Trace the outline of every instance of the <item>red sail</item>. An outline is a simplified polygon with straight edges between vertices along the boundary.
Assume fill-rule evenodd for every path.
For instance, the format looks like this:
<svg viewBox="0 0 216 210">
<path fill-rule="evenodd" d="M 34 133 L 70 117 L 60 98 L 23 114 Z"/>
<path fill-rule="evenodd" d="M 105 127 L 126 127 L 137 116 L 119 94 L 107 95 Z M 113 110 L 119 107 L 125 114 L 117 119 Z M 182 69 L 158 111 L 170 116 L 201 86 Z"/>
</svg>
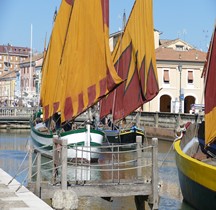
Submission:
<svg viewBox="0 0 216 210">
<path fill-rule="evenodd" d="M 145 103 L 153 99 L 158 94 L 159 90 L 156 65 L 154 42 L 154 35 L 152 11 L 152 0 L 137 0 L 134 5 L 133 9 L 131 13 L 122 38 L 116 46 L 113 54 L 113 58 L 116 70 L 118 74 L 124 81 L 114 92 L 101 102 L 101 112 L 100 114 L 101 118 L 111 112 L 115 121 L 125 117 Z"/>
</svg>

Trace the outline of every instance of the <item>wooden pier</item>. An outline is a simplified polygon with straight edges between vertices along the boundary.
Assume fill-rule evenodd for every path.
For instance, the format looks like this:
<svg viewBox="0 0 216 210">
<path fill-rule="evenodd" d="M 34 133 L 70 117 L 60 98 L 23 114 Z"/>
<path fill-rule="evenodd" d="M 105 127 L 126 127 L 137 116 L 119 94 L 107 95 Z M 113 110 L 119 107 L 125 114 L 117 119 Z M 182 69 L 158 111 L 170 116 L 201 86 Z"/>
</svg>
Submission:
<svg viewBox="0 0 216 210">
<path fill-rule="evenodd" d="M 41 176 L 42 167 L 41 160 L 41 154 L 38 150 L 36 154 L 37 160 L 37 164 L 30 166 L 28 188 L 42 199 L 52 199 L 59 190 L 72 192 L 76 194 L 77 197 L 112 197 L 135 196 L 137 209 L 141 209 L 139 204 L 143 205 L 145 199 L 152 207 L 152 209 L 158 209 L 158 161 L 157 157 L 158 151 L 158 140 L 153 137 L 151 144 L 144 146 L 143 147 L 141 138 L 137 137 L 137 144 L 119 145 L 111 145 L 100 147 L 100 155 L 103 159 L 99 158 L 98 163 L 87 162 L 74 159 L 73 161 L 68 162 L 67 155 L 67 141 L 59 141 L 58 139 L 54 139 L 52 165 L 50 168 L 52 176 L 51 181 L 44 182 Z M 36 177 L 34 177 L 35 181 L 32 181 L 32 169 L 35 165 L 36 169 Z M 83 147 L 83 151 L 91 151 L 87 148 Z M 30 155 L 30 164 L 36 161 L 31 160 L 32 155 Z"/>
</svg>

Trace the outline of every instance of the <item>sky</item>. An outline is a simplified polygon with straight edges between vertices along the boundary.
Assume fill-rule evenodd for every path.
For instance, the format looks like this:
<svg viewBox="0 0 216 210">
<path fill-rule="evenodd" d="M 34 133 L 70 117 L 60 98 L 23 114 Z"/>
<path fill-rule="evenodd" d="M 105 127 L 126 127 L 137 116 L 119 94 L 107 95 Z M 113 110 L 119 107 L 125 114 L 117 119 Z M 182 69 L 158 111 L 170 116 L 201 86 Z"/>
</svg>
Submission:
<svg viewBox="0 0 216 210">
<path fill-rule="evenodd" d="M 153 0 L 153 10 L 154 28 L 161 32 L 160 39 L 174 39 L 179 38 L 193 46 L 201 50 L 206 51 L 216 22 L 216 0 Z M 31 42 L 33 50 L 34 51 L 42 52 L 44 47 L 45 39 L 48 41 L 51 33 L 53 21 L 53 16 L 56 8 L 59 8 L 61 0 L 0 0 L 0 45 L 7 44 L 9 43 L 14 46 L 31 47 Z M 114 33 L 121 29 L 122 25 L 122 16 L 125 10 L 127 18 L 129 16 L 134 0 L 110 0 L 110 33 Z"/>
</svg>

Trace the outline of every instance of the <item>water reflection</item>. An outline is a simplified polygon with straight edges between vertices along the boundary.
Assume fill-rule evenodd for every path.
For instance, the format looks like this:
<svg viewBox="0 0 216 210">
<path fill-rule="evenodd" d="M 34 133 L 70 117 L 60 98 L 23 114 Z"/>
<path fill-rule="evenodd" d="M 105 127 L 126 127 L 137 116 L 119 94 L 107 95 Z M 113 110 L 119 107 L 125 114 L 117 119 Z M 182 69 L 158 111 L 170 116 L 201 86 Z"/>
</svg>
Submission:
<svg viewBox="0 0 216 210">
<path fill-rule="evenodd" d="M 29 138 L 29 130 L 19 130 L 21 131 L 15 130 L 11 130 L 13 131 L 7 130 L 0 130 L 0 167 L 8 173 L 13 177 L 17 176 L 16 177 L 17 180 L 22 183 L 25 178 L 27 174 L 28 163 L 27 152 L 27 145 Z M 26 181 L 24 184 L 27 185 Z"/>
<path fill-rule="evenodd" d="M 179 185 L 178 176 L 174 156 L 174 151 L 170 150 L 169 154 L 167 154 L 172 144 L 171 142 L 163 141 L 159 141 L 159 152 L 158 156 L 159 174 L 160 189 L 159 193 L 160 197 L 159 210 L 194 210 L 182 201 L 182 197 Z M 19 171 L 21 171 L 28 167 L 28 158 L 24 162 L 23 160 L 26 155 L 27 151 L 27 147 L 29 138 L 29 130 L 23 131 L 16 130 L 12 132 L 5 131 L 4 133 L 1 129 L 0 134 L 0 167 L 2 168 L 11 175 L 14 176 L 19 168 L 20 165 L 23 161 L 23 164 Z M 131 197 L 114 198 L 112 203 L 104 200 L 100 198 L 79 198 L 79 210 L 94 210 L 98 209 L 103 210 L 111 209 L 116 210 L 131 210 L 136 209 L 133 196 L 129 196 Z M 48 159 L 42 157 L 43 163 L 48 163 L 43 166 L 43 170 L 42 174 L 45 180 L 50 180 L 52 172 L 50 169 L 52 168 L 52 162 Z M 102 176 L 105 180 L 111 176 L 105 173 L 92 172 L 90 175 L 87 169 L 87 173 L 83 176 L 87 176 L 87 178 L 98 177 Z M 121 174 L 121 178 L 132 178 L 135 172 L 132 171 L 127 173 Z M 26 176 L 28 171 L 25 172 L 17 176 L 16 179 L 21 183 Z M 73 176 L 73 168 L 69 169 L 69 176 Z M 102 158 L 101 161 L 108 161 L 108 158 Z"/>
</svg>

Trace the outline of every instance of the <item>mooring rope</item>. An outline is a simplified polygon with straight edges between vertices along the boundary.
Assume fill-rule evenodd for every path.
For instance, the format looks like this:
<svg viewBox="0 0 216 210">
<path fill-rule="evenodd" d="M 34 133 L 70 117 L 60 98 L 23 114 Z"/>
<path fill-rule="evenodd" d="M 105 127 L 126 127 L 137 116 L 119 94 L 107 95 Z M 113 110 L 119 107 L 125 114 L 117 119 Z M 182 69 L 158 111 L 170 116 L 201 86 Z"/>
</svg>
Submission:
<svg viewBox="0 0 216 210">
<path fill-rule="evenodd" d="M 177 136 L 173 141 L 173 142 L 170 147 L 165 157 L 162 161 L 161 166 L 160 164 L 159 169 L 162 167 L 168 156 L 174 147 L 174 143 L 178 140 L 182 138 L 183 134 L 183 132 L 181 132 L 180 136 Z"/>
</svg>

